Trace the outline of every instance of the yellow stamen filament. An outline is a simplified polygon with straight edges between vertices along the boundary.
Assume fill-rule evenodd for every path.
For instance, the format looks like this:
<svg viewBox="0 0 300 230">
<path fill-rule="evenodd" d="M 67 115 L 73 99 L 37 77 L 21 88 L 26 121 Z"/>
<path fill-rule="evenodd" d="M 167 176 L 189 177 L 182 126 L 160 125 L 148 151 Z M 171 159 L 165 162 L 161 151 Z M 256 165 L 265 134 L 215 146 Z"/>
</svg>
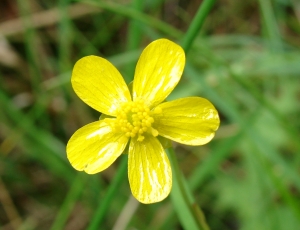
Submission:
<svg viewBox="0 0 300 230">
<path fill-rule="evenodd" d="M 146 133 L 154 136 L 154 137 L 158 136 L 158 131 L 152 127 L 154 120 L 152 116 L 153 113 L 160 113 L 162 109 L 157 108 L 152 111 L 147 107 L 142 99 L 138 99 L 133 102 L 127 102 L 122 104 L 117 111 L 117 118 L 111 123 L 111 127 L 118 132 L 123 132 L 128 137 L 134 138 L 136 137 L 138 141 L 143 141 Z"/>
</svg>

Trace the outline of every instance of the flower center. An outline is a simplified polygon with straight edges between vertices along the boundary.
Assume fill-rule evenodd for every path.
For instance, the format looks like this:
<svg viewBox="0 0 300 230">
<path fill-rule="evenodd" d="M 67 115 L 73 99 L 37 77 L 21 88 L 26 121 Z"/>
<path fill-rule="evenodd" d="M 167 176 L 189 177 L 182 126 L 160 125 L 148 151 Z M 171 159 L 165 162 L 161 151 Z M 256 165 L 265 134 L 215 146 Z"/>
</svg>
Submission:
<svg viewBox="0 0 300 230">
<path fill-rule="evenodd" d="M 137 101 L 124 103 L 118 108 L 117 113 L 117 117 L 115 121 L 111 125 L 114 131 L 124 132 L 127 137 L 133 137 L 131 138 L 137 137 L 137 141 L 143 141 L 145 137 L 144 134 L 148 133 L 154 136 L 154 137 L 158 136 L 158 131 L 152 127 L 154 120 L 152 114 L 157 112 L 156 110 L 152 111 L 147 107 L 142 99 L 138 99 Z"/>
</svg>

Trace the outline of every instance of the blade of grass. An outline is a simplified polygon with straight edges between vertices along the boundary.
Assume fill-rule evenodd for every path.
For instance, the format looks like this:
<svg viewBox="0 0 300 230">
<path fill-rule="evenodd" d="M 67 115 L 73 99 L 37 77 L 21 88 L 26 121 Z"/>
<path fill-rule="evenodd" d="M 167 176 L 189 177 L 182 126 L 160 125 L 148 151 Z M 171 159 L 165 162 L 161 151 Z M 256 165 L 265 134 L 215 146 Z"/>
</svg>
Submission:
<svg viewBox="0 0 300 230">
<path fill-rule="evenodd" d="M 101 201 L 100 201 L 97 209 L 87 229 L 88 230 L 98 230 L 104 218 L 111 203 L 115 198 L 115 196 L 118 192 L 118 188 L 122 183 L 124 181 L 124 177 L 127 176 L 127 154 L 123 154 L 121 161 L 115 176 L 114 177 L 105 195 Z"/>
<path fill-rule="evenodd" d="M 282 45 L 281 38 L 278 26 L 277 25 L 276 19 L 274 15 L 273 8 L 270 0 L 259 0 L 259 2 L 263 19 L 263 23 L 267 36 L 270 40 L 270 46 L 271 50 L 275 51 L 276 50 L 282 50 Z"/>
<path fill-rule="evenodd" d="M 282 127 L 283 128 L 290 134 L 290 136 L 294 141 L 295 146 L 299 152 L 300 150 L 300 144 L 298 140 L 299 135 L 300 135 L 299 131 L 295 129 L 293 125 L 280 113 L 275 107 L 264 98 L 256 87 L 251 82 L 246 80 L 239 76 L 231 72 L 231 77 L 241 86 L 245 89 L 247 93 L 251 94 L 252 97 L 260 104 L 269 110 L 271 113 L 277 120 Z"/>
<path fill-rule="evenodd" d="M 32 88 L 35 93 L 38 94 L 39 84 L 42 75 L 40 67 L 37 57 L 39 57 L 39 56 L 37 52 L 38 51 L 37 46 L 40 44 L 37 44 L 37 35 L 34 29 L 30 27 L 31 21 L 29 16 L 31 13 L 30 7 L 28 2 L 19 0 L 17 2 L 18 9 L 23 20 L 23 26 L 26 28 L 25 33 L 25 46 L 27 59 L 29 63 L 29 69 L 31 80 Z"/>
<path fill-rule="evenodd" d="M 36 127 L 33 122 L 31 118 L 24 114 L 16 108 L 4 92 L 0 91 L 0 105 L 5 113 L 8 120 L 12 121 L 15 130 L 21 129 L 24 134 L 26 134 L 26 138 L 24 138 L 24 141 L 27 141 L 28 145 L 35 146 L 35 150 L 40 149 L 36 156 L 42 162 L 51 170 L 55 170 L 56 174 L 61 176 L 68 180 L 72 180 L 73 176 L 73 172 L 67 163 L 64 157 L 65 148 L 64 144 L 60 142 L 57 138 L 45 131 Z M 44 152 L 46 154 L 41 155 L 40 152 Z"/>
<path fill-rule="evenodd" d="M 160 20 L 143 13 L 140 12 L 126 6 L 120 5 L 116 3 L 111 2 L 97 1 L 87 1 L 83 0 L 85 1 L 78 1 L 80 2 L 99 7 L 103 9 L 108 10 L 117 14 L 122 15 L 131 19 L 134 19 L 143 23 L 144 24 L 157 29 L 166 34 L 173 37 L 178 38 L 182 35 L 182 32 L 166 23 Z"/>
<path fill-rule="evenodd" d="M 225 140 L 220 144 L 216 147 L 211 150 L 211 153 L 209 157 L 198 167 L 194 170 L 192 174 L 188 179 L 189 185 L 192 190 L 194 190 L 199 187 L 201 186 L 205 179 L 218 169 L 220 163 L 230 155 L 231 151 L 236 145 L 244 136 L 243 134 L 244 130 L 245 129 L 241 129 L 236 135 Z"/>
<path fill-rule="evenodd" d="M 199 32 L 204 23 L 204 21 L 206 18 L 208 14 L 214 5 L 215 4 L 215 0 L 204 0 L 200 6 L 190 26 L 189 27 L 187 32 L 183 38 L 181 43 L 182 47 L 185 51 L 186 52 L 189 50 L 192 45 L 192 44 Z"/>
<path fill-rule="evenodd" d="M 85 185 L 82 174 L 78 173 L 77 174 L 72 183 L 72 185 L 69 191 L 68 192 L 66 197 L 51 227 L 51 230 L 55 230 L 64 229 L 65 224 L 72 211 L 72 210 L 80 196 L 83 191 L 84 185 Z"/>
<path fill-rule="evenodd" d="M 257 116 L 256 114 L 249 116 L 250 118 L 247 123 L 244 124 L 244 127 L 241 127 L 238 133 L 232 137 L 229 138 L 223 141 L 223 143 L 219 145 L 212 149 L 209 158 L 204 161 L 201 165 L 194 170 L 192 174 L 188 179 L 188 184 L 190 189 L 193 190 L 201 186 L 205 179 L 206 178 L 216 172 L 218 167 L 223 160 L 231 153 L 231 151 L 236 145 L 244 136 L 245 130 L 254 123 Z M 174 202 L 176 202 L 177 208 L 181 214 L 181 219 L 183 219 L 183 222 L 188 222 L 184 225 L 190 229 L 189 225 L 193 225 L 193 221 L 189 219 L 191 217 L 186 215 L 187 211 L 182 211 L 185 205 L 182 200 L 178 199 L 178 196 L 171 194 L 171 199 L 174 195 Z M 179 187 L 177 183 L 173 184 L 174 193 L 179 193 Z"/>
<path fill-rule="evenodd" d="M 280 195 L 285 202 L 291 209 L 295 216 L 299 221 L 300 217 L 300 203 L 298 199 L 294 196 L 291 193 L 291 192 L 284 183 L 282 179 L 284 177 L 279 178 L 274 172 L 274 163 L 269 159 L 265 157 L 267 155 L 264 153 L 258 153 L 261 152 L 261 149 L 257 148 L 257 144 L 253 142 L 253 139 L 252 142 L 255 146 L 256 148 L 254 152 L 254 154 L 258 160 L 264 170 L 265 173 L 270 179 Z"/>
<path fill-rule="evenodd" d="M 20 18 L 13 19 L 0 23 L 0 31 L 3 36 L 8 37 L 22 33 L 29 28 L 32 29 L 38 29 L 54 25 L 61 19 L 58 6 L 50 9 L 39 12 L 34 12 L 28 15 L 30 23 L 26 23 L 26 26 L 24 26 L 24 22 L 22 17 Z M 72 20 L 76 19 L 87 15 L 96 14 L 100 12 L 99 10 L 92 7 L 86 7 L 86 5 L 78 3 L 76 3 L 68 6 L 68 12 Z M 45 4 L 48 2 L 44 2 Z"/>
<path fill-rule="evenodd" d="M 60 0 L 58 9 L 59 7 L 60 16 L 61 20 L 59 21 L 58 28 L 58 37 L 59 43 L 58 41 L 59 47 L 58 46 L 59 56 L 59 60 L 58 60 L 60 72 L 64 72 L 68 70 L 70 70 L 71 66 L 70 59 L 71 61 L 71 44 L 73 39 L 73 35 L 72 24 L 70 20 L 68 9 L 69 3 L 70 5 L 70 0 Z"/>
<path fill-rule="evenodd" d="M 188 230 L 193 229 L 200 229 L 205 230 L 209 229 L 202 211 L 192 198 L 192 194 L 190 190 L 187 185 L 187 183 L 180 171 L 173 149 L 172 148 L 168 151 L 174 174 L 173 173 L 173 178 L 174 186 L 171 192 L 171 196 L 172 202 L 177 212 L 177 214 L 183 227 Z M 215 1 L 213 0 L 205 0 L 198 9 L 196 15 L 193 20 L 188 30 L 185 35 L 182 39 L 182 47 L 187 54 L 189 50 L 204 22 L 204 20 L 207 16 Z M 185 211 L 181 210 L 184 206 Z"/>
<path fill-rule="evenodd" d="M 112 230 L 123 230 L 127 229 L 128 225 L 128 224 L 136 212 L 136 211 L 140 204 L 132 195 L 130 196 L 129 196 L 128 200 L 121 211 L 120 214 L 113 227 Z"/>
<path fill-rule="evenodd" d="M 201 229 L 205 230 L 209 228 L 205 220 L 204 214 L 197 204 L 193 201 L 192 194 L 187 185 L 187 183 L 180 171 L 173 149 L 172 148 L 168 150 L 170 159 L 172 165 L 174 186 L 171 193 L 172 202 L 175 207 L 181 223 L 185 229 Z M 213 0 L 205 0 L 198 9 L 196 15 L 193 20 L 188 30 L 185 35 L 182 39 L 182 47 L 187 54 L 189 50 L 204 22 L 204 20 L 207 16 L 215 1 Z M 181 210 L 184 206 L 186 211 Z"/>
<path fill-rule="evenodd" d="M 124 20 L 123 16 L 115 14 L 114 16 L 113 14 L 113 18 L 108 21 L 107 21 L 105 17 L 102 18 L 102 20 L 96 20 L 99 18 L 96 18 L 94 23 L 96 28 L 100 26 L 96 25 L 103 24 L 105 25 L 101 27 L 93 37 L 91 41 L 94 46 L 97 47 L 98 50 L 105 46 L 112 40 L 114 35 L 119 31 L 124 24 Z"/>
<path fill-rule="evenodd" d="M 191 189 L 195 189 L 201 185 L 207 177 L 217 170 L 221 162 L 228 157 L 232 149 L 237 146 L 237 144 L 240 140 L 244 138 L 246 130 L 255 123 L 257 116 L 258 118 L 258 111 L 262 109 L 257 107 L 255 114 L 250 114 L 246 120 L 248 122 L 244 122 L 242 126 L 240 126 L 238 133 L 231 137 L 226 139 L 220 144 L 213 148 L 212 148 L 210 156 L 198 167 L 194 170 L 188 181 Z"/>
<path fill-rule="evenodd" d="M 228 101 L 224 101 L 224 98 L 217 94 L 217 92 L 213 90 L 203 77 L 198 77 L 198 73 L 196 71 L 191 65 L 187 63 L 186 67 L 186 71 L 188 79 L 193 80 L 195 84 L 198 84 L 202 88 L 205 95 L 213 101 L 217 108 L 233 123 L 237 123 L 241 128 L 245 122 L 248 122 L 244 117 L 238 110 L 234 104 Z M 268 148 L 261 152 L 269 153 L 267 157 L 271 159 L 274 162 L 284 167 L 284 170 L 294 182 L 300 190 L 300 184 L 297 178 L 298 176 L 295 169 L 290 167 L 290 165 L 283 159 L 281 154 L 265 140 L 259 132 L 253 126 L 249 126 L 246 131 L 246 135 L 251 137 L 250 138 L 254 141 L 258 147 L 262 149 Z M 261 108 L 265 108 L 262 105 Z"/>
<path fill-rule="evenodd" d="M 172 184 L 171 199 L 176 211 L 180 221 L 184 229 L 191 230 L 208 230 L 209 228 L 205 220 L 204 216 L 202 212 L 198 207 L 193 198 L 192 194 L 189 189 L 179 167 L 173 148 L 169 148 L 167 151 L 172 167 L 173 182 Z"/>
<path fill-rule="evenodd" d="M 21 16 L 22 16 L 23 24 L 25 28 L 25 40 L 24 45 L 25 43 L 26 58 L 28 63 L 26 68 L 29 68 L 22 71 L 29 71 L 28 75 L 30 79 L 31 89 L 35 98 L 39 98 L 43 96 L 44 92 L 41 90 L 40 83 L 42 81 L 43 71 L 43 67 L 41 66 L 45 66 L 48 64 L 41 64 L 42 61 L 45 60 L 45 56 L 42 43 L 42 40 L 36 30 L 31 26 L 33 18 L 30 17 L 32 9 L 32 5 L 27 1 L 23 1 L 19 0 L 17 5 Z M 31 112 L 37 111 L 35 112 L 39 113 L 44 112 L 43 115 L 39 117 L 45 126 L 50 126 L 49 114 L 45 112 L 45 108 L 41 105 L 37 103 L 35 110 Z M 37 114 L 33 116 L 38 117 Z"/>
<path fill-rule="evenodd" d="M 142 36 L 141 29 L 140 30 L 141 25 L 139 21 L 132 19 L 131 18 L 128 29 L 127 44 L 127 51 L 131 51 L 136 49 L 138 48 L 141 41 Z M 127 82 L 131 82 L 133 80 L 133 76 L 135 67 L 135 63 L 131 62 L 127 67 L 127 72 L 126 70 L 127 75 L 126 78 Z M 134 0 L 133 3 L 132 8 L 136 10 L 137 12 L 141 12 L 143 8 L 144 2 L 139 0 Z"/>
<path fill-rule="evenodd" d="M 294 127 L 273 105 L 266 100 L 260 92 L 255 86 L 253 82 L 241 77 L 232 70 L 225 61 L 213 55 L 210 56 L 212 62 L 225 68 L 225 69 L 230 75 L 241 87 L 245 89 L 245 93 L 250 95 L 258 104 L 267 108 L 272 115 L 279 123 L 283 129 L 285 129 L 292 140 L 295 147 L 299 152 L 300 148 L 300 143 L 297 138 L 299 136 L 299 132 Z M 199 83 L 197 81 L 201 82 L 200 87 L 207 92 L 208 87 L 211 87 L 201 78 L 196 77 L 197 73 L 194 71 L 186 77 L 191 77 L 191 80 L 197 84 Z M 239 119 L 238 116 L 239 112 L 237 110 L 235 115 L 232 114 L 233 111 L 228 109 L 229 107 L 224 106 L 220 105 L 225 110 L 236 118 Z M 186 67 L 186 72 L 190 72 L 189 66 Z M 211 94 L 210 93 L 211 97 L 216 97 Z"/>
</svg>

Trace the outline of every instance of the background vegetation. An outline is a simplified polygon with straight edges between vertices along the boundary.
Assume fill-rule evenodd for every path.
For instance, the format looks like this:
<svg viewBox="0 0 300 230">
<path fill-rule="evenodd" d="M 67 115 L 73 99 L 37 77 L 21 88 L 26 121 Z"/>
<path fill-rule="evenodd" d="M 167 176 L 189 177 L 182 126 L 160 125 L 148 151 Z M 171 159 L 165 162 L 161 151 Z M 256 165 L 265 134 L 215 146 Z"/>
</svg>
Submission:
<svg viewBox="0 0 300 230">
<path fill-rule="evenodd" d="M 126 166 L 119 160 L 103 172 L 92 176 L 76 172 L 66 159 L 65 146 L 72 133 L 82 126 L 99 118 L 99 114 L 83 103 L 75 94 L 71 87 L 70 78 L 73 65 L 81 57 L 92 54 L 107 58 L 117 67 L 129 83 L 132 79 L 135 64 L 143 48 L 154 39 L 165 37 L 180 43 L 201 4 L 200 0 L 95 1 L 47 0 L 1 0 L 0 5 L 0 230 L 19 229 L 73 229 L 187 229 L 188 213 L 176 212 L 176 202 L 169 198 L 160 203 L 149 205 L 140 204 L 131 196 L 127 175 L 115 176 L 118 169 Z M 197 147 L 174 145 L 180 168 L 187 179 L 189 187 L 197 203 L 203 210 L 211 229 L 234 230 L 261 230 L 298 229 L 300 225 L 300 150 L 299 132 L 300 128 L 300 36 L 300 2 L 296 0 L 217 0 L 206 18 L 204 25 L 191 45 L 184 74 L 180 83 L 169 99 L 195 95 L 207 98 L 214 103 L 220 114 L 221 126 L 212 142 L 205 146 Z M 101 227 L 92 224 L 96 221 Z"/>
</svg>

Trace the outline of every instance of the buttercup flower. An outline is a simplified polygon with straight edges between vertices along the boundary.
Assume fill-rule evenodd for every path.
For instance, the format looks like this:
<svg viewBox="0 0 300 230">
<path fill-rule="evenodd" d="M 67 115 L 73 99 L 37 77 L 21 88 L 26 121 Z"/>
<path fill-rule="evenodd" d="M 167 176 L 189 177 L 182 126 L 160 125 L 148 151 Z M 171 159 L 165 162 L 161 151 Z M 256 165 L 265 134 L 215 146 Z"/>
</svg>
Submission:
<svg viewBox="0 0 300 230">
<path fill-rule="evenodd" d="M 172 185 L 172 174 L 169 160 L 163 147 L 158 138 L 160 136 L 187 145 L 203 145 L 211 140 L 219 125 L 219 118 L 218 113 L 212 104 L 206 99 L 199 97 L 193 97 L 183 98 L 167 102 L 164 101 L 180 80 L 185 65 L 185 54 L 181 47 L 166 39 L 160 39 L 153 42 L 146 47 L 139 58 L 136 68 L 131 92 L 117 69 L 109 62 L 101 57 L 93 56 L 88 56 L 81 59 L 74 66 L 71 82 L 75 92 L 84 102 L 96 110 L 106 115 L 105 118 L 86 125 L 75 132 L 67 144 L 67 156 L 72 166 L 77 170 L 92 174 L 102 171 L 111 165 L 124 151 L 128 143 L 128 176 L 131 190 L 134 197 L 142 203 L 153 203 L 163 200 L 170 192 Z"/>
</svg>

